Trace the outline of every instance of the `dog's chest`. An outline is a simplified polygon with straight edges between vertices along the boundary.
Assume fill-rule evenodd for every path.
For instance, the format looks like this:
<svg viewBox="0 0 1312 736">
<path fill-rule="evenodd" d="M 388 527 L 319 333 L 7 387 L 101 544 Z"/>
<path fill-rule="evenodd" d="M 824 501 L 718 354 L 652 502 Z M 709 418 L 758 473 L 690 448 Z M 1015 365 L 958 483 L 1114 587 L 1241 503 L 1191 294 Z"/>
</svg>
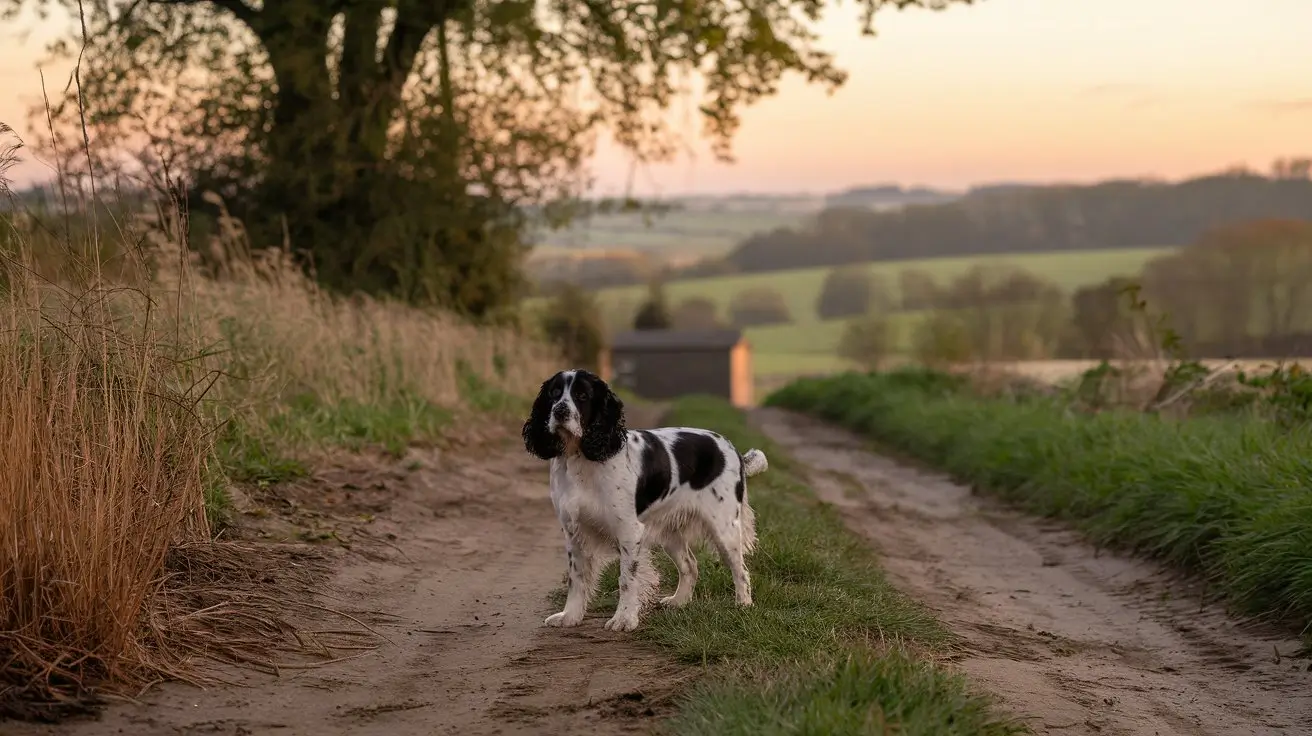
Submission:
<svg viewBox="0 0 1312 736">
<path fill-rule="evenodd" d="M 607 528 L 617 519 L 633 515 L 633 478 L 612 465 L 587 462 L 573 463 L 561 462 L 552 468 L 552 487 L 553 499 L 558 507 L 572 517 L 589 520 Z"/>
</svg>

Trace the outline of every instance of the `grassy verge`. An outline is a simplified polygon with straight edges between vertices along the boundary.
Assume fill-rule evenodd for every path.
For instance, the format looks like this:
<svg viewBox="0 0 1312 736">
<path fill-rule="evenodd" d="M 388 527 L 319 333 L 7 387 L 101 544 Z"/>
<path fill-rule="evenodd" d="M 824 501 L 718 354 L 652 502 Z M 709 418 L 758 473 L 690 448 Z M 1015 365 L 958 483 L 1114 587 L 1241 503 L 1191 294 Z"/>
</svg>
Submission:
<svg viewBox="0 0 1312 736">
<path fill-rule="evenodd" d="M 222 557 L 222 545 L 209 545 L 215 526 L 226 515 L 230 483 L 274 483 L 302 475 L 326 452 L 376 446 L 397 454 L 412 442 L 438 439 L 454 421 L 519 410 L 519 396 L 531 396 L 550 364 L 547 349 L 513 329 L 472 325 L 442 313 L 366 298 L 339 299 L 322 292 L 280 252 L 255 253 L 233 238 L 216 244 L 211 256 L 226 259 L 202 269 L 194 251 L 174 236 L 183 218 L 163 222 L 131 212 L 95 219 L 104 203 L 82 200 L 66 218 L 87 225 L 74 230 L 23 212 L 0 211 L 0 415 L 0 464 L 0 716 L 48 718 L 75 711 L 92 691 L 137 694 L 145 683 L 195 675 L 191 661 L 225 651 L 226 644 L 260 640 L 259 660 L 282 644 L 262 626 L 284 612 L 250 609 L 233 586 L 195 571 Z"/>
<path fill-rule="evenodd" d="M 1312 617 L 1312 429 L 1283 427 L 1249 412 L 1176 420 L 1130 411 L 1079 413 L 1058 397 L 986 398 L 972 395 L 961 380 L 925 371 L 906 371 L 869 375 L 850 374 L 795 382 L 772 395 L 766 403 L 819 415 L 865 433 L 881 442 L 931 463 L 1035 513 L 1070 520 L 1098 544 L 1132 551 L 1205 575 L 1232 606 L 1243 613 L 1291 621 L 1307 632 Z"/>
<path fill-rule="evenodd" d="M 934 656 L 950 644 L 950 635 L 921 607 L 891 587 L 870 550 L 846 529 L 834 511 L 816 500 L 784 453 L 746 425 L 741 413 L 719 400 L 695 398 L 676 402 L 668 423 L 714 428 L 741 448 L 760 447 L 769 455 L 771 468 L 749 484 L 748 494 L 758 517 L 759 546 L 748 562 L 753 578 L 754 608 L 741 610 L 733 602 L 731 577 L 717 558 L 702 553 L 700 581 L 693 601 L 683 609 L 654 611 L 637 633 L 685 662 L 711 666 L 710 675 L 689 691 L 668 728 L 675 734 L 825 734 L 894 732 L 904 734 L 1004 734 L 1024 731 L 994 710 L 988 698 L 973 691 L 963 679 L 936 665 Z M 593 605 L 598 612 L 611 612 L 617 601 L 615 573 L 612 566 Z M 657 555 L 663 580 L 671 584 L 677 574 L 663 554 Z"/>
</svg>

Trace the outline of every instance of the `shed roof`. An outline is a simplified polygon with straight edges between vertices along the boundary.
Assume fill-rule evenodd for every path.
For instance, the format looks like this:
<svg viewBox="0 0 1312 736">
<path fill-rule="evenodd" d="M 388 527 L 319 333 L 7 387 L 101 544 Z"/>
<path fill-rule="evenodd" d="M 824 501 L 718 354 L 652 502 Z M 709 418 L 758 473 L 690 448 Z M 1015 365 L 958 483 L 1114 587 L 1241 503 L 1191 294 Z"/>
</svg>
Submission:
<svg viewBox="0 0 1312 736">
<path fill-rule="evenodd" d="M 741 330 L 731 329 L 717 330 L 642 330 L 619 333 L 613 336 L 610 341 L 611 350 L 676 350 L 683 349 L 706 350 L 730 350 L 742 340 Z"/>
</svg>

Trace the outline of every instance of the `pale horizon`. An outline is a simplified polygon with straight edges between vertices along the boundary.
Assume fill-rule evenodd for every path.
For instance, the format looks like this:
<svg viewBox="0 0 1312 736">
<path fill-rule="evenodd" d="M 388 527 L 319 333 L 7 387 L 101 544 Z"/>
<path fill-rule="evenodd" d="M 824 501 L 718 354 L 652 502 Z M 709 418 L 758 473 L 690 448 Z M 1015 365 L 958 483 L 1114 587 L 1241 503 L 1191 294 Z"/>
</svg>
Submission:
<svg viewBox="0 0 1312 736">
<path fill-rule="evenodd" d="M 1305 0 L 1103 0 L 1092 7 L 1078 0 L 985 0 L 943 11 L 886 11 L 876 17 L 877 38 L 860 38 L 852 7 L 831 13 L 822 28 L 823 44 L 849 74 L 848 83 L 833 96 L 796 78 L 786 78 L 778 95 L 746 110 L 734 146 L 736 165 L 715 163 L 705 143 L 695 138 L 694 156 L 638 169 L 632 178 L 634 196 L 766 194 L 820 195 L 849 188 L 893 184 L 959 191 L 987 183 L 1086 183 L 1116 178 L 1182 179 L 1242 164 L 1264 172 L 1275 158 L 1312 154 L 1312 46 L 1304 38 L 1312 23 L 1312 3 Z M 47 41 L 62 27 L 56 23 L 36 24 L 30 14 L 0 26 L 0 78 L 8 82 L 0 97 L 0 119 L 32 141 L 28 111 L 42 94 L 36 64 Z M 603 141 L 592 162 L 595 196 L 625 195 L 632 162 L 622 151 Z M 50 177 L 50 172 L 29 153 L 10 174 L 21 187 Z M 695 106 L 677 104 L 670 118 L 695 137 Z M 69 73 L 67 67 L 44 69 L 49 88 L 62 87 Z"/>
</svg>

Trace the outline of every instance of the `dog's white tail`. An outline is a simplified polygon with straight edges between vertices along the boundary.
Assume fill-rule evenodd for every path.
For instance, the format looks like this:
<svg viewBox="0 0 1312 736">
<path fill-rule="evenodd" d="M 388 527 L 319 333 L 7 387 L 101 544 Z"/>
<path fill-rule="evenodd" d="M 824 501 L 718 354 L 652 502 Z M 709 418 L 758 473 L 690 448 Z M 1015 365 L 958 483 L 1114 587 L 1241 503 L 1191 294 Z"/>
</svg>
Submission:
<svg viewBox="0 0 1312 736">
<path fill-rule="evenodd" d="M 741 537 L 744 554 L 749 554 L 754 548 L 757 540 L 754 510 L 750 506 L 747 496 L 743 497 L 741 508 Z M 768 461 L 766 456 L 761 450 L 753 448 L 742 455 L 742 471 L 745 477 L 755 476 L 768 469 Z"/>
<path fill-rule="evenodd" d="M 743 471 L 747 477 L 752 477 L 768 469 L 768 461 L 766 456 L 761 450 L 752 448 L 742 455 Z"/>
</svg>

